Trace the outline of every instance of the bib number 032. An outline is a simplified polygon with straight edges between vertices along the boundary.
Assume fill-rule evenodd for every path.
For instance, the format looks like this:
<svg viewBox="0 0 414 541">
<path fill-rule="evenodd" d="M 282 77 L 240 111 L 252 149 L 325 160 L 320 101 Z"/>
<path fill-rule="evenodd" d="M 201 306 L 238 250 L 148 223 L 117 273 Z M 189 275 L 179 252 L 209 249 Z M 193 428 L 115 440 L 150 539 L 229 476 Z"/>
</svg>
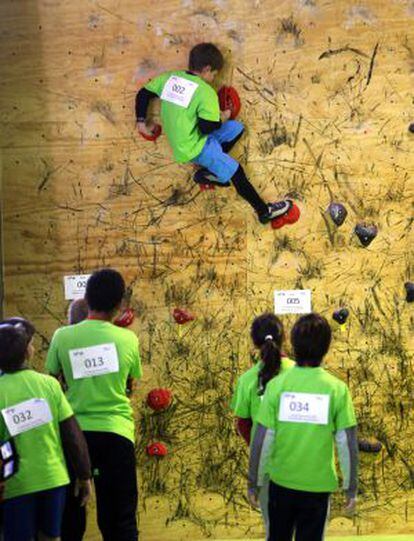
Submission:
<svg viewBox="0 0 414 541">
<path fill-rule="evenodd" d="M 69 351 L 69 355 L 74 379 L 81 379 L 95 376 L 99 376 L 119 372 L 119 361 L 115 343 L 108 343 L 95 346 L 75 349 Z"/>
<path fill-rule="evenodd" d="M 15 436 L 51 422 L 53 418 L 48 402 L 44 399 L 31 399 L 17 404 L 12 407 L 4 409 L 1 412 L 4 421 L 11 436 Z"/>
</svg>

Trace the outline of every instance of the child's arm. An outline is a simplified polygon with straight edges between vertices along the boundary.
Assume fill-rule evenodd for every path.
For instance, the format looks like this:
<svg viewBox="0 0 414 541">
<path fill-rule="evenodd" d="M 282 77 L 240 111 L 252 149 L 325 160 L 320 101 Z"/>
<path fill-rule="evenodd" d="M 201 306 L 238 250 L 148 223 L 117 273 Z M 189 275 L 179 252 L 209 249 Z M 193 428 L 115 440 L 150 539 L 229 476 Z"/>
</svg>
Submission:
<svg viewBox="0 0 414 541">
<path fill-rule="evenodd" d="M 156 124 L 151 121 L 147 121 L 147 114 L 149 105 L 151 100 L 159 97 L 156 93 L 149 90 L 144 87 L 139 90 L 136 96 L 135 106 L 135 110 L 137 125 L 139 131 L 151 137 Z"/>
<path fill-rule="evenodd" d="M 357 427 L 352 427 L 337 431 L 335 435 L 335 439 L 337 447 L 339 461 L 343 479 L 343 486 L 346 496 L 347 501 L 346 504 L 347 509 L 351 510 L 355 507 L 355 503 L 357 494 L 358 480 L 358 450 Z"/>
<path fill-rule="evenodd" d="M 248 478 L 248 498 L 253 507 L 259 507 L 258 498 L 258 490 L 263 484 L 263 480 L 265 471 L 265 467 L 275 436 L 275 431 L 262 425 L 259 422 L 255 434 L 250 450 L 250 454 Z"/>
<path fill-rule="evenodd" d="M 83 434 L 74 415 L 59 423 L 60 432 L 62 444 L 65 454 L 69 461 L 75 473 L 77 480 L 77 490 L 81 499 L 81 505 L 84 506 L 87 502 L 91 493 L 91 464 L 87 444 Z"/>
<path fill-rule="evenodd" d="M 235 422 L 236 430 L 239 435 L 244 439 L 248 446 L 249 445 L 250 445 L 251 434 L 252 424 L 253 424 L 251 418 L 246 418 L 236 417 Z"/>
</svg>

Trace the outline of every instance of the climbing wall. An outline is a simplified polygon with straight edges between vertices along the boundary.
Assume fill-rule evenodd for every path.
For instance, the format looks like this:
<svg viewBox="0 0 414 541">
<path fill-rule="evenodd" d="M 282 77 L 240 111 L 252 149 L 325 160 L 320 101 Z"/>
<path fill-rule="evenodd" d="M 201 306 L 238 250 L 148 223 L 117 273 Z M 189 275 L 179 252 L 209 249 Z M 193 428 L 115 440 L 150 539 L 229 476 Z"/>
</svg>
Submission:
<svg viewBox="0 0 414 541">
<path fill-rule="evenodd" d="M 41 369 L 52 331 L 65 321 L 62 275 L 86 272 L 105 265 L 121 269 L 131 290 L 130 304 L 138 316 L 133 327 L 141 338 L 145 377 L 135 401 L 138 421 L 138 464 L 140 475 L 140 525 L 143 541 L 195 540 L 210 537 L 260 537 L 262 530 L 258 514 L 250 510 L 245 498 L 246 448 L 234 434 L 228 403 L 236 376 L 250 364 L 249 325 L 255 314 L 272 309 L 274 289 L 311 288 L 313 308 L 331 319 L 333 311 L 345 306 L 351 313 L 345 326 L 334 325 L 334 342 L 327 364 L 331 371 L 348 382 L 354 396 L 362 437 L 378 439 L 383 445 L 380 454 L 361 457 L 359 512 L 353 520 L 341 516 L 339 497 L 335 500 L 330 532 L 337 535 L 365 533 L 414 533 L 413 306 L 406 302 L 404 283 L 413 279 L 413 195 L 414 137 L 407 128 L 413 119 L 414 9 L 413 0 L 167 0 L 158 3 L 148 0 L 78 0 L 3 0 L 0 5 L 0 104 L 4 221 L 6 314 L 20 314 L 33 320 L 38 330 L 37 366 Z M 163 135 L 156 143 L 143 141 L 133 124 L 135 91 L 156 73 L 186 65 L 187 52 L 195 43 L 211 39 L 223 50 L 227 63 L 220 82 L 235 85 L 242 98 L 241 120 L 246 124 L 246 133 L 234 152 L 261 193 L 270 201 L 289 194 L 301 208 L 301 222 L 277 231 L 258 225 L 249 207 L 230 188 L 203 192 L 191 181 L 192 167 L 175 165 Z M 145 404 L 145 393 L 156 386 L 172 389 L 175 401 L 165 413 L 154 413 Z M 331 202 L 343 203 L 349 215 L 339 228 L 325 211 Z M 377 236 L 364 247 L 353 230 L 358 225 L 377 228 Z M 163 458 L 148 457 L 145 446 L 160 441 L 169 453 Z M 171 315 L 175 307 L 189 311 L 196 319 L 179 326 Z M 294 319 L 284 318 L 287 330 Z"/>
</svg>

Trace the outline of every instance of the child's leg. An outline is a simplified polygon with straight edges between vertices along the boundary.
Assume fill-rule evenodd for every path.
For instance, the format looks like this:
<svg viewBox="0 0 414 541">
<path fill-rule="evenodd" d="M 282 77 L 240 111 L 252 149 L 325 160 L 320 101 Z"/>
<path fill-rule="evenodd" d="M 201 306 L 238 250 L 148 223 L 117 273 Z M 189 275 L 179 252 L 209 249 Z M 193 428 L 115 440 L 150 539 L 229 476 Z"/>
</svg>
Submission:
<svg viewBox="0 0 414 541">
<path fill-rule="evenodd" d="M 290 490 L 277 485 L 270 481 L 269 484 L 269 502 L 268 506 L 269 516 L 269 534 L 268 541 L 292 541 L 295 524 L 295 497 Z"/>
<path fill-rule="evenodd" d="M 3 505 L 4 531 L 4 541 L 34 541 L 36 533 L 36 493 L 10 499 L 5 501 Z"/>
<path fill-rule="evenodd" d="M 70 464 L 68 462 L 69 468 L 69 472 L 71 480 L 71 484 L 67 487 L 66 500 L 62 520 L 61 537 L 62 541 L 82 541 L 86 530 L 86 508 L 81 506 L 80 498 L 75 496 L 75 487 L 76 481 L 74 473 L 71 470 Z"/>
<path fill-rule="evenodd" d="M 62 519 L 65 506 L 67 488 L 64 486 L 38 493 L 36 515 L 39 533 L 39 540 L 43 541 L 60 539 L 62 523 Z"/>
<path fill-rule="evenodd" d="M 224 152 L 227 153 L 230 151 L 243 134 L 244 130 L 243 124 L 237 121 L 233 120 L 229 120 L 222 123 L 221 127 L 217 130 L 211 133 L 211 137 L 214 137 L 220 144 Z"/>
<path fill-rule="evenodd" d="M 304 492 L 297 500 L 298 507 L 296 527 L 296 541 L 323 541 L 329 512 L 329 493 L 308 493 Z"/>
</svg>

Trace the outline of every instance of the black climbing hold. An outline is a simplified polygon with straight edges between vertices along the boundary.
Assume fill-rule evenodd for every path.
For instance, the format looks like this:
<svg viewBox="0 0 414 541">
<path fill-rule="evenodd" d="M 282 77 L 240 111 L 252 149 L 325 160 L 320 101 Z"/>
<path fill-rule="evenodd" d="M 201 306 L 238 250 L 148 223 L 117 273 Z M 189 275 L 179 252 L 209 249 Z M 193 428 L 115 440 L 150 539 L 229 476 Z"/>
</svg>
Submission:
<svg viewBox="0 0 414 541">
<path fill-rule="evenodd" d="M 344 324 L 346 321 L 349 315 L 349 310 L 346 308 L 341 308 L 341 309 L 334 311 L 333 316 L 332 316 L 335 321 L 340 324 Z"/>
<path fill-rule="evenodd" d="M 414 134 L 414 122 L 410 123 L 410 124 L 408 128 L 409 132 Z"/>
<path fill-rule="evenodd" d="M 378 230 L 377 226 L 374 225 L 358 224 L 354 229 L 355 234 L 357 235 L 361 243 L 366 248 L 375 238 L 377 236 Z"/>
<path fill-rule="evenodd" d="M 359 451 L 367 453 L 371 453 L 375 454 L 380 452 L 382 448 L 382 444 L 379 440 L 373 441 L 365 439 L 359 439 L 358 441 L 358 445 Z"/>
<path fill-rule="evenodd" d="M 406 301 L 410 303 L 413 302 L 414 302 L 414 283 L 412 282 L 406 282 L 404 285 L 404 286 L 406 290 Z"/>
<path fill-rule="evenodd" d="M 331 202 L 327 210 L 332 220 L 337 226 L 341 226 L 344 222 L 346 218 L 348 213 L 344 205 L 340 203 L 332 202 Z"/>
</svg>

